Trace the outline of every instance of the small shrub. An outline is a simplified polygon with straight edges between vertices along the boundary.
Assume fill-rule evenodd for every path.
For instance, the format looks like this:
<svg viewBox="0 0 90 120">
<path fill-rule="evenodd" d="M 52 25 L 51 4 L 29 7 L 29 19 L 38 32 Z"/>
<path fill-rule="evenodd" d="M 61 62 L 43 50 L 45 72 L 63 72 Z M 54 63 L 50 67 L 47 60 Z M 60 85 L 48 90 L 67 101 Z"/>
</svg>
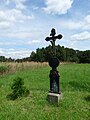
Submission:
<svg viewBox="0 0 90 120">
<path fill-rule="evenodd" d="M 14 100 L 17 99 L 18 97 L 27 96 L 29 94 L 29 90 L 25 88 L 27 87 L 24 86 L 24 82 L 22 78 L 18 77 L 16 78 L 15 78 L 13 83 L 11 87 L 12 91 L 12 94 L 10 96 L 12 97 L 10 98 Z"/>
<path fill-rule="evenodd" d="M 0 66 L 0 73 L 1 75 L 7 72 L 5 71 L 8 71 L 8 66 Z"/>
</svg>

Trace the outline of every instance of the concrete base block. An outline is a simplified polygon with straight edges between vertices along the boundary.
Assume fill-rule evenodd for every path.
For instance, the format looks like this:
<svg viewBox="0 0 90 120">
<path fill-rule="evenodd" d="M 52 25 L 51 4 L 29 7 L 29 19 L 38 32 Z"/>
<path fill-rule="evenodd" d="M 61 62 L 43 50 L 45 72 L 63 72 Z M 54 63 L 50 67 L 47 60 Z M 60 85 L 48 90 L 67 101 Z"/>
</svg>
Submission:
<svg viewBox="0 0 90 120">
<path fill-rule="evenodd" d="M 59 105 L 60 97 L 61 99 L 61 94 L 52 93 L 48 93 L 48 97 L 47 95 L 48 99 L 48 100 L 51 104 L 52 103 Z"/>
</svg>

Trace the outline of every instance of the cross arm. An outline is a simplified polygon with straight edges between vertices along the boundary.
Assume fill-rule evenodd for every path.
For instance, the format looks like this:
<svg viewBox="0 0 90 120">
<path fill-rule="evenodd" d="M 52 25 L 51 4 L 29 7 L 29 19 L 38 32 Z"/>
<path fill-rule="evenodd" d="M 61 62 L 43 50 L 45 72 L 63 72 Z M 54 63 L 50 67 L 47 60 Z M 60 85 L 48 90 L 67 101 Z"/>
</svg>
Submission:
<svg viewBox="0 0 90 120">
<path fill-rule="evenodd" d="M 49 41 L 51 40 L 51 37 L 45 37 L 47 38 L 44 40 Z"/>
<path fill-rule="evenodd" d="M 48 37 L 47 36 L 45 40 L 48 41 L 52 40 L 61 39 L 63 37 L 60 33 L 58 36 Z"/>
</svg>

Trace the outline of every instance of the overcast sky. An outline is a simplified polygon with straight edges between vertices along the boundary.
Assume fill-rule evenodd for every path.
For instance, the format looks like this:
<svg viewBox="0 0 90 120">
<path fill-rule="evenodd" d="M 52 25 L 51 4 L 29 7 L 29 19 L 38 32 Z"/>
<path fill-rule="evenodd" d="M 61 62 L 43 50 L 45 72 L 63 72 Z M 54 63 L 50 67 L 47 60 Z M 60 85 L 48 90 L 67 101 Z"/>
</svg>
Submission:
<svg viewBox="0 0 90 120">
<path fill-rule="evenodd" d="M 67 47 L 80 50 L 90 50 L 90 0 L 0 0 L 0 56 L 3 55 L 7 57 L 18 58 L 28 57 L 30 55 L 31 51 L 35 51 L 38 48 L 47 47 L 50 43 L 45 41 L 45 38 L 50 35 L 51 28 L 55 28 L 57 34 L 61 34 L 63 35 L 63 39 L 59 40 L 57 40 L 56 44 Z"/>
</svg>

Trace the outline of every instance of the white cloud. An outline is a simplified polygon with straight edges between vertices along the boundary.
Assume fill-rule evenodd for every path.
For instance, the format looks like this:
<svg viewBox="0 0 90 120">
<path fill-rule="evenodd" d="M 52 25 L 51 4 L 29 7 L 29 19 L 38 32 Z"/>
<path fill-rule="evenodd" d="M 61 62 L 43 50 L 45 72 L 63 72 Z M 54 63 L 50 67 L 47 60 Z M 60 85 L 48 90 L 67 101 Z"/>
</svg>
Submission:
<svg viewBox="0 0 90 120">
<path fill-rule="evenodd" d="M 90 24 L 90 15 L 88 15 L 85 17 L 85 21 Z"/>
<path fill-rule="evenodd" d="M 8 32 L 7 37 L 11 38 L 24 39 L 32 37 L 30 36 L 32 35 L 28 32 L 19 32 L 15 33 L 9 33 Z"/>
<path fill-rule="evenodd" d="M 64 20 L 60 22 L 60 26 L 62 26 L 62 28 L 69 29 L 70 30 L 74 29 L 78 29 L 82 28 L 83 24 L 83 22 L 78 22 L 69 20 L 65 21 Z"/>
<path fill-rule="evenodd" d="M 86 31 L 82 32 L 77 34 L 75 34 L 71 36 L 71 40 L 77 41 L 81 41 L 90 40 L 90 32 Z"/>
<path fill-rule="evenodd" d="M 16 45 L 16 43 L 14 42 L 0 42 L 0 46 L 5 46 L 12 45 Z"/>
<path fill-rule="evenodd" d="M 73 1 L 74 0 L 45 0 L 46 4 L 46 7 L 44 9 L 47 13 L 56 14 L 63 14 L 67 13 L 67 11 L 71 8 Z"/>
<path fill-rule="evenodd" d="M 35 44 L 40 43 L 40 40 L 31 40 L 33 41 L 28 41 L 27 45 L 28 44 Z"/>
<path fill-rule="evenodd" d="M 87 15 L 84 19 L 84 24 L 83 29 L 90 29 L 90 15 Z"/>
<path fill-rule="evenodd" d="M 12 22 L 10 25 L 10 22 L 4 21 L 5 22 L 0 22 L 0 29 L 10 28 L 8 27 L 12 26 Z"/>
<path fill-rule="evenodd" d="M 19 11 L 18 11 L 14 9 L 12 10 L 4 10 L 0 11 L 0 19 L 1 23 L 3 21 L 15 21 L 15 17 L 17 13 L 18 16 L 18 12 L 20 15 Z"/>
<path fill-rule="evenodd" d="M 38 6 L 34 6 L 33 9 L 34 10 L 38 10 L 40 8 Z"/>
<path fill-rule="evenodd" d="M 23 50 L 14 50 L 16 51 L 9 50 L 7 53 L 6 57 L 8 57 L 12 56 L 12 58 L 22 58 L 29 57 L 31 53 L 31 51 L 29 50 L 25 50 L 21 49 Z"/>
<path fill-rule="evenodd" d="M 8 5 L 12 3 L 14 3 L 16 8 L 19 9 L 26 9 L 26 6 L 23 4 L 28 0 L 6 0 L 6 5 Z"/>
<path fill-rule="evenodd" d="M 13 22 L 11 23 L 16 22 L 21 22 L 25 20 L 28 20 L 33 19 L 33 15 L 29 16 L 24 15 L 22 12 L 22 11 L 16 9 L 12 9 L 10 10 L 1 10 L 0 13 L 0 22 Z"/>
<path fill-rule="evenodd" d="M 29 57 L 32 51 L 30 50 L 20 49 L 22 50 L 12 49 L 14 48 L 10 49 L 0 49 L 0 56 L 4 56 L 8 58 L 11 57 L 17 59 L 18 58 L 22 58 Z"/>
<path fill-rule="evenodd" d="M 37 32 L 36 34 L 37 36 L 34 36 L 35 33 L 27 31 L 23 32 L 24 31 L 16 31 L 18 32 L 14 32 L 0 33 L 1 38 L 2 37 L 11 38 L 18 39 L 22 39 L 22 40 L 24 39 L 36 39 L 39 33 L 40 36 L 40 33 Z M 34 43 L 35 41 L 35 40 L 32 42 Z"/>
<path fill-rule="evenodd" d="M 0 51 L 0 56 L 2 56 L 4 52 L 1 48 Z"/>
<path fill-rule="evenodd" d="M 9 41 L 3 42 L 5 41 L 0 42 L 0 46 L 5 46 L 3 47 L 7 46 L 11 46 L 24 45 L 30 45 L 34 44 L 35 45 L 41 42 L 40 40 L 30 40 L 32 41 L 28 40 L 20 40 L 16 41 L 14 40 L 10 40 L 12 41 L 7 42 Z"/>
<path fill-rule="evenodd" d="M 68 20 L 62 20 L 59 22 L 60 21 L 56 22 L 63 28 L 71 30 L 80 30 L 78 29 L 82 30 L 80 29 L 85 30 L 90 30 L 90 15 L 88 15 L 84 17 L 81 21 L 75 20 L 70 20 L 72 19 Z"/>
<path fill-rule="evenodd" d="M 27 11 L 26 7 L 24 6 L 24 2 L 26 2 L 26 0 L 7 0 L 6 3 L 6 7 L 4 3 L 3 2 L 4 6 L 4 10 L 2 7 L 0 10 L 0 29 L 12 27 L 12 25 L 15 25 L 16 26 L 18 22 L 19 24 L 22 23 L 27 22 L 28 19 L 28 21 L 35 18 L 34 17 L 31 13 L 31 15 L 27 15 L 24 13 Z M 10 3 L 11 5 L 13 7 L 10 7 Z M 23 8 L 24 10 L 22 10 Z M 22 11 L 26 11 L 24 12 Z M 16 5 L 13 5 L 14 4 Z"/>
</svg>

